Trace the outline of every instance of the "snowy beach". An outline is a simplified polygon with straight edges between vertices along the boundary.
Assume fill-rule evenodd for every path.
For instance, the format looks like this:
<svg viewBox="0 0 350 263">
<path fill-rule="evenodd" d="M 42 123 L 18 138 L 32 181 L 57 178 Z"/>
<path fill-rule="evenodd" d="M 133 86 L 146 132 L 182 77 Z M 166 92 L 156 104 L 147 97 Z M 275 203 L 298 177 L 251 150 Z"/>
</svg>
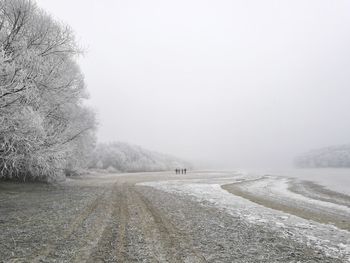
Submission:
<svg viewBox="0 0 350 263">
<path fill-rule="evenodd" d="M 322 262 L 337 263 L 350 262 L 350 234 L 349 229 L 350 207 L 349 196 L 324 188 L 316 183 L 282 177 L 236 172 L 221 172 L 193 171 L 185 175 L 172 172 L 129 173 L 121 174 L 93 173 L 80 177 L 75 177 L 57 185 L 3 183 L 0 187 L 0 227 L 2 231 L 0 238 L 0 262 L 199 262 Z"/>
</svg>

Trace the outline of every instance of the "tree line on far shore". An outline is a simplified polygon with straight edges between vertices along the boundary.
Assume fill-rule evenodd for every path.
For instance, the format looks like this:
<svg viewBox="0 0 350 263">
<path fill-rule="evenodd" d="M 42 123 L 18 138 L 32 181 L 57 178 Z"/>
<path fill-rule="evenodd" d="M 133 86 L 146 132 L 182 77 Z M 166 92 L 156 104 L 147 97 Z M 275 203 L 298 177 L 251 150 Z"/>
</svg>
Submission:
<svg viewBox="0 0 350 263">
<path fill-rule="evenodd" d="M 297 167 L 306 168 L 325 168 L 329 167 L 338 168 L 350 168 L 350 145 L 341 145 L 337 146 L 333 146 L 315 150 L 313 150 L 300 156 L 295 159 L 295 163 Z"/>
</svg>

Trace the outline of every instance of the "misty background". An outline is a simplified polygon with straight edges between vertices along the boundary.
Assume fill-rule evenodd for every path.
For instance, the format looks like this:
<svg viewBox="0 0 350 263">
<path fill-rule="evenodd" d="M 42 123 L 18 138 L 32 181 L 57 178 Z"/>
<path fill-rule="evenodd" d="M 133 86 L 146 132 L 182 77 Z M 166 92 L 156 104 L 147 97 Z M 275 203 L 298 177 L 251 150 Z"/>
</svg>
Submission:
<svg viewBox="0 0 350 263">
<path fill-rule="evenodd" d="M 137 144 L 149 149 L 174 155 L 199 163 L 221 168 L 289 166 L 296 155 L 314 148 L 349 143 L 350 118 L 350 48 L 350 1 L 251 1 L 203 1 L 197 0 L 159 1 L 120 1 L 112 0 L 86 1 L 80 0 L 70 1 L 38 0 L 38 5 L 46 10 L 56 18 L 72 26 L 86 52 L 80 62 L 91 97 L 89 103 L 97 110 L 99 122 L 98 138 L 100 142 L 121 141 Z"/>
</svg>

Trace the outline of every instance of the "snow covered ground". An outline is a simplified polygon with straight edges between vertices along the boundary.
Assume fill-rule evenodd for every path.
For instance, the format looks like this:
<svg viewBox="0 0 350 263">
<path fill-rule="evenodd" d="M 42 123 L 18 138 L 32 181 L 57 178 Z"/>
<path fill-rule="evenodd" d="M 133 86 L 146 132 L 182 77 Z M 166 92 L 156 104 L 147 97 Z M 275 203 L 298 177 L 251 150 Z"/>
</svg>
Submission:
<svg viewBox="0 0 350 263">
<path fill-rule="evenodd" d="M 350 221 L 350 203 L 346 203 L 348 199 L 344 194 L 345 198 L 343 203 L 329 201 L 325 201 L 317 199 L 291 191 L 289 187 L 293 180 L 279 177 L 254 174 L 228 172 L 222 173 L 212 173 L 212 178 L 148 182 L 143 184 L 170 193 L 193 197 L 201 203 L 219 208 L 232 216 L 237 217 L 251 224 L 258 225 L 274 230 L 276 234 L 287 239 L 291 239 L 323 252 L 331 257 L 340 259 L 344 262 L 350 262 L 350 232 L 346 229 L 341 229 L 330 223 L 322 223 L 307 219 L 292 213 L 281 210 L 269 208 L 262 203 L 253 202 L 238 195 L 230 193 L 221 187 L 225 185 L 240 186 L 239 190 L 252 194 L 258 197 L 263 196 L 267 200 L 300 208 L 311 213 L 320 211 L 321 216 L 329 216 L 340 217 L 341 219 Z"/>
</svg>

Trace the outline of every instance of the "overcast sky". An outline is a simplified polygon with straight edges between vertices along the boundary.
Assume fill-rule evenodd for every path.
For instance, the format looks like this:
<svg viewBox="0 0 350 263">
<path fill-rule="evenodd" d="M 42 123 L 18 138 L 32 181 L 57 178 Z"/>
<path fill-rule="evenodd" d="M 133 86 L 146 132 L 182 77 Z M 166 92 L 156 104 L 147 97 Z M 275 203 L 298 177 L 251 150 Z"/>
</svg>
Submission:
<svg viewBox="0 0 350 263">
<path fill-rule="evenodd" d="M 97 110 L 100 126 L 98 134 L 99 141 L 124 141 L 155 150 L 194 160 L 210 161 L 224 168 L 247 167 L 269 167 L 289 164 L 294 156 L 309 149 L 350 142 L 350 1 L 326 0 L 263 0 L 172 0 L 73 0 L 38 0 L 38 4 L 55 17 L 72 26 L 80 43 L 87 50 L 80 62 L 91 97 L 89 104 Z"/>
</svg>

